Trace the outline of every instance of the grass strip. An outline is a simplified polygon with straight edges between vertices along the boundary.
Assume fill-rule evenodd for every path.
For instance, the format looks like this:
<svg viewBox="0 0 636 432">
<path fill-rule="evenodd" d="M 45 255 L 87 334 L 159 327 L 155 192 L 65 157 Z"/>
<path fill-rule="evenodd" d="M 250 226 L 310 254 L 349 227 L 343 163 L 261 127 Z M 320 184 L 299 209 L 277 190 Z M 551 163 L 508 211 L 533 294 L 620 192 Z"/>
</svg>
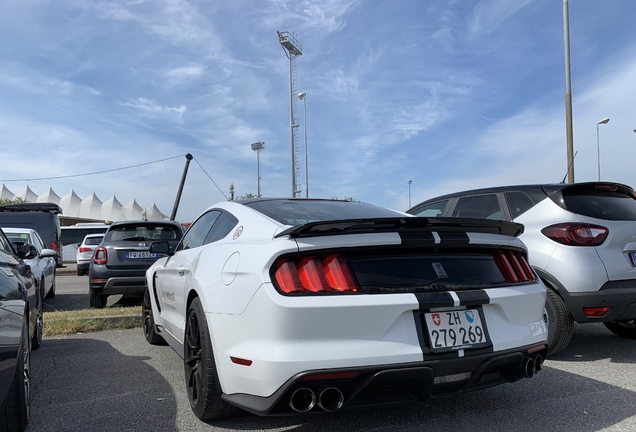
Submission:
<svg viewBox="0 0 636 432">
<path fill-rule="evenodd" d="M 141 306 L 134 307 L 121 307 L 98 309 L 91 309 L 67 311 L 45 312 L 43 318 L 43 336 L 56 336 L 99 331 L 105 330 L 126 329 L 141 327 L 143 322 Z"/>
</svg>

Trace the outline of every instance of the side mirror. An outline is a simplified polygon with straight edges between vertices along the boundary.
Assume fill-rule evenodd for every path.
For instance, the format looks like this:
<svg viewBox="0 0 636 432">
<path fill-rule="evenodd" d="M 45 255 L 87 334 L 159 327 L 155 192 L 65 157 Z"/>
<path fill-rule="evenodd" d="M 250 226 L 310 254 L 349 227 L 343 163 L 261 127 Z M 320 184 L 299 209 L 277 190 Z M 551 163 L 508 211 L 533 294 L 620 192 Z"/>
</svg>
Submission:
<svg viewBox="0 0 636 432">
<path fill-rule="evenodd" d="M 169 242 L 165 241 L 157 241 L 159 242 L 154 242 L 150 244 L 149 251 L 152 253 L 159 253 L 161 254 L 170 255 L 170 246 Z"/>
</svg>

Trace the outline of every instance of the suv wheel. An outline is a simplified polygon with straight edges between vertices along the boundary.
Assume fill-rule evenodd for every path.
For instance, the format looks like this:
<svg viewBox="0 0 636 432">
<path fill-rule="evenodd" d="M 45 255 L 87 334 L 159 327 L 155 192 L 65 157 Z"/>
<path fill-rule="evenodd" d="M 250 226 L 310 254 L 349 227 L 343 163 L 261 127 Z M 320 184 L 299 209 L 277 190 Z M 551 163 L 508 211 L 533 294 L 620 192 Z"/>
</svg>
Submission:
<svg viewBox="0 0 636 432">
<path fill-rule="evenodd" d="M 548 287 L 547 292 L 546 309 L 548 321 L 548 355 L 554 355 L 560 353 L 570 342 L 573 332 L 573 326 L 574 322 L 572 317 L 566 304 L 560 296 Z"/>
<path fill-rule="evenodd" d="M 628 320 L 630 321 L 625 321 L 605 322 L 604 325 L 612 332 L 618 336 L 629 339 L 636 339 L 636 320 Z"/>
<path fill-rule="evenodd" d="M 100 293 L 91 290 L 90 295 L 90 307 L 93 308 L 104 308 L 106 304 L 107 296 L 105 296 Z"/>
</svg>

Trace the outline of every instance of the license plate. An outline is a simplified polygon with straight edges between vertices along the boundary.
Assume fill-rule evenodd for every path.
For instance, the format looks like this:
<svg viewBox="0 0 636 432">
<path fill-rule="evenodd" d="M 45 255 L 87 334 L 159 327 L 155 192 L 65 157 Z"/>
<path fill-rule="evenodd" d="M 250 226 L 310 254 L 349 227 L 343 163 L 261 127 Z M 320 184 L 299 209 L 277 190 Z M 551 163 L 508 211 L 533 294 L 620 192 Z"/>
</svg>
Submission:
<svg viewBox="0 0 636 432">
<path fill-rule="evenodd" d="M 457 350 L 473 349 L 488 346 L 490 343 L 486 327 L 482 322 L 479 310 L 475 309 L 464 309 L 466 310 L 444 311 L 425 314 L 425 320 L 431 348 L 433 352 L 439 352 Z"/>
<path fill-rule="evenodd" d="M 126 252 L 126 258 L 129 259 L 150 258 L 157 258 L 157 254 L 155 253 L 151 253 L 147 251 L 133 251 L 129 252 Z"/>
</svg>

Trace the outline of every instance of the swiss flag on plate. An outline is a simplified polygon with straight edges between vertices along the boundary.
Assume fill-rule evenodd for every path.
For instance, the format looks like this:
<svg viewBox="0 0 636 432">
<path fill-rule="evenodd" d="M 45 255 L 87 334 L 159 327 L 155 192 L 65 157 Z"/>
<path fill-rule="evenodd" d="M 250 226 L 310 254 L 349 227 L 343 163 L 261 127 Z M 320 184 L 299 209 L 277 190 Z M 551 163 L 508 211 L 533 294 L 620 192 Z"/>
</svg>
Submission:
<svg viewBox="0 0 636 432">
<path fill-rule="evenodd" d="M 432 319 L 433 323 L 437 326 L 440 326 L 441 324 L 441 318 L 439 314 L 435 313 L 436 314 L 432 314 Z"/>
</svg>

